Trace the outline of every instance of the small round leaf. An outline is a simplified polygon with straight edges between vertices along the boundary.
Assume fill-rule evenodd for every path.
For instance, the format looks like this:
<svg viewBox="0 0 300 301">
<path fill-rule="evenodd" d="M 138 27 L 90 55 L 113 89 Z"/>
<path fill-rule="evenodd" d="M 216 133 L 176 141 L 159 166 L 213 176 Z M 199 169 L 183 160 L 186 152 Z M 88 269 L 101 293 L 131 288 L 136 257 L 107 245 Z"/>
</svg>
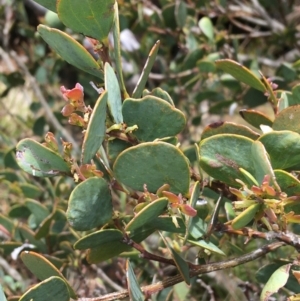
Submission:
<svg viewBox="0 0 300 301">
<path fill-rule="evenodd" d="M 125 100 L 122 109 L 125 123 L 129 126 L 137 125 L 138 129 L 134 133 L 140 141 L 153 141 L 154 139 L 174 136 L 181 132 L 185 126 L 185 118 L 182 112 L 175 108 L 164 100 L 153 96 L 149 95 L 139 99 L 129 98 Z"/>
<path fill-rule="evenodd" d="M 164 184 L 169 184 L 171 192 L 178 193 L 187 194 L 189 189 L 190 175 L 188 161 L 181 151 L 173 145 L 163 142 L 149 142 L 147 143 L 143 143 L 125 150 L 119 155 L 114 164 L 113 170 L 117 180 L 135 190 L 143 191 L 145 183 L 149 192 L 156 192 L 156 190 Z"/>
<path fill-rule="evenodd" d="M 35 176 L 44 177 L 52 177 L 58 175 L 70 174 L 70 167 L 68 163 L 64 161 L 64 159 L 54 152 L 48 148 L 33 140 L 28 138 L 22 140 L 18 143 L 16 147 L 17 151 L 16 155 L 19 166 L 25 171 Z"/>
<path fill-rule="evenodd" d="M 110 191 L 107 183 L 103 178 L 92 177 L 79 184 L 72 192 L 70 196 L 69 201 L 67 212 L 67 218 L 71 226 L 75 229 L 81 231 L 89 230 L 96 227 L 101 226 L 108 222 L 112 216 L 112 204 Z"/>
</svg>

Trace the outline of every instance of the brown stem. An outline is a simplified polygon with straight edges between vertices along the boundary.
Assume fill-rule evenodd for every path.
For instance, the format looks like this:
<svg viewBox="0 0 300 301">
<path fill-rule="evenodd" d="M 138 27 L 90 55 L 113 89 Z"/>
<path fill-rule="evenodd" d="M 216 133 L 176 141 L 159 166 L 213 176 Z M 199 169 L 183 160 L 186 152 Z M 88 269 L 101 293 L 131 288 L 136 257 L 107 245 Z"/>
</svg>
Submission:
<svg viewBox="0 0 300 301">
<path fill-rule="evenodd" d="M 208 273 L 214 271 L 221 270 L 234 267 L 254 260 L 259 258 L 272 251 L 286 244 L 282 242 L 276 242 L 271 244 L 264 246 L 250 253 L 244 255 L 240 257 L 227 260 L 220 262 L 212 263 L 198 266 L 190 270 L 190 277 L 193 277 L 202 274 Z M 141 288 L 144 294 L 150 295 L 158 292 L 166 288 L 174 285 L 178 283 L 183 281 L 182 275 L 175 275 L 177 276 L 170 277 L 164 280 L 151 285 L 145 286 Z M 112 293 L 104 296 L 93 298 L 79 298 L 78 301 L 108 301 L 121 300 L 129 297 L 129 293 L 128 290 L 123 290 L 125 291 Z"/>
<path fill-rule="evenodd" d="M 262 238 L 266 240 L 273 240 L 275 239 L 286 244 L 293 246 L 296 250 L 300 251 L 300 237 L 297 235 L 291 232 L 277 232 L 273 231 L 265 232 L 256 231 L 250 228 L 244 228 L 237 230 L 233 229 L 231 225 L 222 225 L 218 230 L 231 234 L 239 235 L 256 238 Z"/>
</svg>

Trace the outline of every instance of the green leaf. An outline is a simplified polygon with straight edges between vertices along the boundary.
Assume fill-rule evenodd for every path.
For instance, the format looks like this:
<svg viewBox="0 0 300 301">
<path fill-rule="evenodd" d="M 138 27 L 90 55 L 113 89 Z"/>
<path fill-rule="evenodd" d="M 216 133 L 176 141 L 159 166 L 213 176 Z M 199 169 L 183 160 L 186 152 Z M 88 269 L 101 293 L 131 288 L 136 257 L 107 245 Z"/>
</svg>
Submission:
<svg viewBox="0 0 300 301">
<path fill-rule="evenodd" d="M 289 196 L 300 195 L 300 181 L 294 176 L 292 174 L 282 170 L 274 170 L 276 180 L 282 191 L 286 193 L 288 197 Z"/>
<path fill-rule="evenodd" d="M 31 212 L 35 217 L 35 220 L 37 224 L 40 224 L 48 215 L 49 217 L 50 212 L 46 207 L 39 202 L 35 200 L 31 199 L 26 199 L 25 201 L 25 205 Z"/>
<path fill-rule="evenodd" d="M 124 98 L 126 98 L 129 96 L 126 90 L 126 88 L 123 76 L 122 69 L 121 45 L 120 36 L 120 24 L 119 17 L 118 2 L 115 2 L 115 13 L 114 20 L 112 28 L 112 32 L 114 44 L 113 51 L 114 49 L 114 56 L 116 69 L 120 83 L 120 87 Z"/>
<path fill-rule="evenodd" d="M 105 88 L 107 92 L 108 96 L 108 105 L 112 116 L 114 120 L 117 124 L 123 123 L 122 106 L 122 102 L 119 84 L 115 73 L 113 69 L 110 65 L 110 64 L 106 62 L 105 65 L 104 72 L 105 70 Z"/>
<path fill-rule="evenodd" d="M 105 137 L 106 125 L 105 123 L 106 117 L 107 93 L 105 90 L 98 99 L 93 109 L 93 111 L 90 117 L 87 129 L 84 138 L 82 148 L 82 155 L 81 160 L 83 164 L 88 164 L 95 155 L 102 144 Z"/>
<path fill-rule="evenodd" d="M 10 182 L 19 182 L 20 180 L 20 178 L 13 169 L 8 168 L 4 168 L 6 169 L 0 170 L 0 176 L 3 176 L 4 179 Z"/>
<path fill-rule="evenodd" d="M 159 217 L 155 218 L 146 225 L 147 227 L 149 224 L 150 223 L 152 227 L 153 227 L 157 230 L 169 232 L 174 233 L 178 233 L 183 234 L 186 232 L 186 228 L 182 218 L 177 218 L 177 222 L 179 226 L 179 228 L 176 227 L 172 219 L 172 217 L 166 216 L 161 216 L 163 217 Z"/>
<path fill-rule="evenodd" d="M 286 193 L 288 197 L 293 196 L 300 196 L 300 181 L 294 176 L 292 174 L 282 170 L 274 170 L 275 176 L 276 176 L 276 180 L 281 189 L 282 192 Z M 288 213 L 292 211 L 297 215 L 299 215 L 300 213 L 300 206 L 299 199 L 296 198 L 295 200 L 288 200 L 284 205 L 284 210 L 287 214 Z"/>
<path fill-rule="evenodd" d="M 294 166 L 300 163 L 300 134 L 290 131 L 274 131 L 265 134 L 260 137 L 258 141 L 262 142 L 270 158 L 271 164 L 274 169 L 286 169 Z"/>
<path fill-rule="evenodd" d="M 92 37 L 100 41 L 106 39 L 112 26 L 113 21 L 114 17 L 114 6 L 115 0 L 104 0 L 100 1 L 86 0 L 58 0 L 57 5 L 57 9 L 58 15 L 60 19 L 65 25 L 73 30 L 83 34 L 87 36 Z"/>
<path fill-rule="evenodd" d="M 95 60 L 92 56 L 83 46 L 70 36 L 63 32 L 57 29 L 50 28 L 43 25 L 39 25 L 37 30 L 41 36 L 51 48 L 57 52 L 60 56 L 70 64 L 82 70 L 99 78 L 103 79 L 103 73 L 99 64 Z"/>
<path fill-rule="evenodd" d="M 93 228 L 104 225 L 106 223 L 111 219 L 112 215 L 112 203 L 110 191 L 107 183 L 103 178 L 91 177 L 86 180 L 75 187 L 70 196 L 68 205 L 67 214 L 67 218 L 71 226 L 75 229 L 81 231 L 90 230 Z"/>
<path fill-rule="evenodd" d="M 184 1 L 182 0 L 178 1 L 176 1 L 175 8 L 175 17 L 177 24 L 179 28 L 183 28 L 185 26 L 187 15 L 187 7 Z"/>
<path fill-rule="evenodd" d="M 16 227 L 14 234 L 15 238 L 18 236 L 22 241 L 27 242 L 36 246 L 37 249 L 42 252 L 45 253 L 47 252 L 47 248 L 45 243 L 42 241 L 35 238 L 35 235 L 33 231 L 28 228 L 24 225 L 23 225 Z"/>
<path fill-rule="evenodd" d="M 286 261 L 279 261 L 279 263 L 274 263 L 268 264 L 262 267 L 256 272 L 255 276 L 258 282 L 263 284 L 267 283 L 272 274 L 279 268 L 285 264 L 286 264 Z M 287 289 L 296 293 L 300 293 L 300 288 L 299 284 L 290 271 L 290 276 L 285 286 Z"/>
<path fill-rule="evenodd" d="M 135 88 L 132 94 L 133 99 L 134 98 L 138 98 L 141 97 L 143 90 L 144 89 L 150 73 L 155 61 L 158 51 L 160 43 L 158 40 L 152 48 L 149 54 L 141 75 Z"/>
<path fill-rule="evenodd" d="M 190 178 L 188 161 L 179 149 L 172 145 L 164 142 L 149 142 L 147 143 L 143 143 L 125 150 L 119 155 L 114 164 L 113 168 L 114 174 L 118 181 L 136 190 L 143 191 L 144 184 L 147 184 L 147 189 L 151 192 L 156 192 L 158 188 L 165 184 L 169 184 L 172 192 L 177 193 L 188 194 Z"/>
<path fill-rule="evenodd" d="M 290 102 L 292 102 L 292 95 L 291 93 L 283 92 L 282 92 L 279 97 L 277 108 L 278 108 L 278 113 L 285 109 L 291 105 Z"/>
<path fill-rule="evenodd" d="M 258 111 L 254 110 L 246 109 L 242 109 L 244 110 L 240 110 L 239 113 L 244 120 L 245 120 L 251 125 L 259 129 L 260 129 L 260 125 L 266 125 L 272 127 L 273 123 L 273 122 L 269 117 L 262 113 Z"/>
<path fill-rule="evenodd" d="M 87 259 L 88 263 L 92 264 L 93 263 L 99 263 L 105 261 L 118 255 L 122 253 L 123 252 L 127 252 L 133 249 L 129 246 L 121 242 L 117 241 L 110 241 L 112 242 L 105 243 L 103 244 L 99 247 L 89 249 L 87 253 Z"/>
<path fill-rule="evenodd" d="M 299 122 L 297 122 L 300 118 L 300 105 L 294 105 L 296 106 L 291 106 L 281 111 L 276 117 L 273 124 L 273 129 L 276 131 L 289 130 L 297 133 L 300 134 L 300 126 Z"/>
<path fill-rule="evenodd" d="M 24 196 L 24 197 L 29 198 L 39 198 L 43 192 L 40 187 L 38 187 L 35 185 L 27 183 L 20 183 L 19 186 L 21 189 Z"/>
<path fill-rule="evenodd" d="M 261 207 L 261 205 L 257 203 L 251 205 L 250 206 L 236 217 L 233 219 L 232 224 L 233 229 L 239 229 L 243 227 L 244 227 L 251 222 Z"/>
<path fill-rule="evenodd" d="M 133 248 L 123 242 L 114 240 L 115 241 L 109 241 L 101 244 L 101 246 L 99 247 L 89 249 L 87 256 L 87 259 L 89 263 L 99 263 L 118 255 L 123 252 L 127 252 L 131 250 Z M 132 231 L 129 236 L 132 240 L 138 243 L 142 241 L 155 231 L 155 229 L 154 228 L 150 228 L 149 224 L 147 225 L 142 227 L 138 229 Z"/>
<path fill-rule="evenodd" d="M 294 103 L 290 104 L 291 105 L 299 105 L 300 103 L 300 84 L 298 84 L 294 86 L 293 85 L 292 92 Z"/>
<path fill-rule="evenodd" d="M 131 146 L 132 146 L 129 142 L 122 140 L 118 139 L 115 139 L 107 141 L 107 153 L 108 159 L 112 162 L 114 162 L 119 154 L 123 151 Z"/>
<path fill-rule="evenodd" d="M 0 225 L 1 225 L 8 230 L 8 232 L 12 233 L 13 229 L 14 229 L 14 225 L 13 220 L 12 220 L 8 218 L 2 214 L 0 214 Z"/>
<path fill-rule="evenodd" d="M 22 243 L 20 242 L 14 242 L 8 241 L 10 242 L 1 242 L 0 245 L 1 254 L 5 256 L 7 256 L 11 254 L 15 249 L 22 246 Z"/>
<path fill-rule="evenodd" d="M 256 181 L 260 184 L 262 184 L 265 175 L 269 175 L 270 177 L 270 181 L 273 185 L 278 186 L 275 180 L 275 176 L 274 172 L 270 163 L 269 157 L 267 153 L 263 144 L 259 141 L 254 141 L 251 148 L 251 154 L 253 159 L 253 163 L 255 172 L 255 177 Z"/>
<path fill-rule="evenodd" d="M 77 298 L 76 294 L 63 275 L 51 262 L 41 255 L 37 253 L 29 251 L 25 251 L 21 253 L 21 258 L 23 262 L 30 271 L 40 280 L 44 280 L 50 277 L 55 276 L 56 276 L 62 279 L 67 287 L 67 289 L 69 293 L 72 298 L 77 299 Z"/>
<path fill-rule="evenodd" d="M 198 67 L 200 72 L 203 73 L 208 73 L 215 72 L 216 68 L 216 67 L 215 63 L 207 59 L 202 59 L 197 62 L 197 67 Z"/>
<path fill-rule="evenodd" d="M 164 243 L 171 254 L 172 258 L 173 259 L 180 274 L 184 280 L 189 286 L 190 284 L 190 275 L 189 266 L 187 262 L 172 248 L 165 237 L 160 233 L 160 235 Z"/>
<path fill-rule="evenodd" d="M 30 216 L 31 212 L 30 211 L 25 205 L 15 204 L 10 207 L 9 213 L 9 217 L 16 218 L 21 218 L 26 219 Z"/>
<path fill-rule="evenodd" d="M 128 288 L 130 299 L 132 301 L 144 301 L 145 299 L 145 297 L 142 292 L 139 285 L 135 275 L 132 267 L 129 260 L 127 260 L 126 265 L 126 272 Z"/>
<path fill-rule="evenodd" d="M 213 42 L 214 40 L 214 30 L 213 25 L 211 21 L 208 17 L 203 17 L 199 20 L 199 24 L 198 22 L 200 28 L 203 33 L 209 40 Z"/>
<path fill-rule="evenodd" d="M 208 250 L 214 253 L 216 253 L 223 256 L 226 256 L 226 254 L 214 244 L 211 242 L 207 242 L 204 240 L 195 241 L 193 240 L 188 240 L 188 242 L 192 244 Z"/>
<path fill-rule="evenodd" d="M 104 244 L 112 242 L 120 242 L 123 238 L 123 234 L 121 231 L 114 229 L 106 229 L 104 230 L 100 230 L 87 235 L 78 240 L 74 245 L 74 248 L 80 250 L 91 248 L 101 247 L 102 244 Z"/>
<path fill-rule="evenodd" d="M 134 131 L 134 135 L 141 141 L 153 141 L 154 139 L 175 136 L 184 129 L 186 121 L 183 113 L 169 104 L 165 100 L 152 96 L 145 96 L 144 98 L 138 99 L 129 98 L 125 100 L 122 109 L 125 123 L 129 126 L 137 125 L 138 129 Z"/>
<path fill-rule="evenodd" d="M 131 231 L 136 229 L 146 224 L 152 220 L 157 217 L 165 211 L 168 204 L 168 199 L 166 198 L 161 198 L 152 202 L 146 206 L 134 216 L 134 217 L 127 225 L 125 229 L 127 231 Z"/>
<path fill-rule="evenodd" d="M 50 10 L 54 12 L 56 12 L 56 4 L 57 0 L 35 0 L 35 2 L 36 2 Z"/>
<path fill-rule="evenodd" d="M 158 87 L 151 91 L 146 90 L 143 91 L 143 97 L 148 96 L 146 95 L 151 95 L 164 100 L 170 104 L 170 105 L 174 106 L 174 103 L 170 95 L 165 91 L 162 88 Z"/>
<path fill-rule="evenodd" d="M 291 265 L 292 264 L 286 264 L 277 269 L 271 276 L 270 278 L 264 287 L 261 293 L 260 298 L 261 301 L 267 301 L 271 295 L 275 293 L 286 284 L 289 277 L 289 272 Z"/>
<path fill-rule="evenodd" d="M 35 237 L 36 239 L 40 239 L 48 236 L 49 234 L 50 229 L 52 222 L 54 218 L 54 213 L 55 215 L 54 211 L 53 213 L 46 217 L 39 225 L 38 229 L 36 230 Z"/>
<path fill-rule="evenodd" d="M 63 160 L 64 159 L 48 148 L 33 140 L 28 138 L 22 140 L 18 143 L 16 147 L 17 151 L 16 155 L 19 166 L 25 171 L 35 176 L 42 177 L 52 177 L 58 175 L 66 175 L 70 174 L 70 167 L 68 163 Z"/>
<path fill-rule="evenodd" d="M 190 234 L 194 239 L 198 239 L 206 235 L 207 231 L 207 225 L 202 218 L 196 216 L 191 219 L 191 223 L 189 227 L 189 231 L 188 234 Z"/>
<path fill-rule="evenodd" d="M 244 136 L 254 140 L 256 140 L 260 135 L 246 126 L 233 123 L 229 122 L 217 122 L 210 124 L 205 127 L 201 135 L 201 140 L 219 134 L 234 134 Z"/>
<path fill-rule="evenodd" d="M 242 168 L 252 174 L 255 174 L 255 170 L 253 165 L 253 161 L 251 155 L 251 149 L 254 142 L 250 139 L 242 136 L 230 134 L 220 134 L 208 138 L 201 141 L 199 148 L 200 148 L 200 165 L 207 174 L 216 179 L 223 181 L 228 184 L 234 186 L 239 186 L 235 180 L 235 179 L 248 180 L 243 175 L 240 169 Z"/>
<path fill-rule="evenodd" d="M 218 60 L 215 62 L 218 68 L 219 68 L 228 73 L 238 80 L 254 88 L 263 92 L 267 91 L 264 85 L 258 77 L 247 68 L 236 62 L 232 60 L 228 59 L 221 59 L 223 60 Z"/>
<path fill-rule="evenodd" d="M 61 278 L 57 277 L 51 277 L 29 289 L 19 300 L 20 301 L 41 301 L 50 300 L 69 301 L 70 298 L 68 290 L 66 284 Z"/>
</svg>

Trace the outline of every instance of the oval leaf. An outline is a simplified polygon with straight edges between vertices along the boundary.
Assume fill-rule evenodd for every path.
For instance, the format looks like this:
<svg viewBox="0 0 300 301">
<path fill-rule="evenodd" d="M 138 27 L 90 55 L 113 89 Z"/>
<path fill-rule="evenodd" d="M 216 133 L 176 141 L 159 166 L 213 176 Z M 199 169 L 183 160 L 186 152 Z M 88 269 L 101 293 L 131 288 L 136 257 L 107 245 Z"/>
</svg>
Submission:
<svg viewBox="0 0 300 301">
<path fill-rule="evenodd" d="M 229 122 L 217 122 L 210 124 L 205 127 L 201 135 L 201 140 L 219 134 L 234 134 L 244 136 L 254 140 L 256 140 L 260 135 L 246 126 L 233 123 Z"/>
<path fill-rule="evenodd" d="M 81 159 L 83 164 L 89 163 L 96 153 L 102 144 L 105 137 L 106 125 L 105 123 L 106 117 L 107 93 L 105 90 L 98 99 L 96 103 L 92 113 L 90 117 L 88 126 L 86 130 L 82 147 L 82 157 Z"/>
<path fill-rule="evenodd" d="M 190 275 L 189 266 L 187 262 L 170 246 L 166 238 L 161 234 L 160 235 L 171 255 L 178 270 L 185 282 L 189 285 L 190 283 Z"/>
<path fill-rule="evenodd" d="M 247 224 L 251 222 L 255 215 L 258 211 L 260 207 L 260 204 L 256 203 L 251 205 L 250 206 L 236 217 L 233 219 L 232 224 L 233 229 L 239 229 L 246 226 Z"/>
<path fill-rule="evenodd" d="M 215 40 L 214 39 L 214 30 L 213 25 L 211 21 L 208 17 L 202 17 L 198 23 L 200 28 L 205 36 L 211 41 Z"/>
<path fill-rule="evenodd" d="M 276 117 L 273 124 L 273 129 L 276 131 L 288 130 L 299 133 L 300 135 L 300 125 L 298 121 L 299 121 L 300 117 L 300 105 L 294 105 L 296 106 L 291 106 L 281 111 Z"/>
<path fill-rule="evenodd" d="M 269 155 L 272 166 L 275 169 L 286 169 L 294 166 L 300 163 L 300 136 L 298 133 L 290 131 L 273 131 L 262 135 L 259 139 L 259 141 L 262 142 L 266 150 Z"/>
<path fill-rule="evenodd" d="M 60 56 L 70 64 L 82 70 L 99 78 L 103 79 L 103 72 L 98 64 L 92 56 L 83 46 L 70 36 L 63 32 L 57 29 L 50 28 L 43 25 L 39 25 L 37 30 L 41 36 L 51 48 L 57 52 Z"/>
<path fill-rule="evenodd" d="M 127 260 L 126 265 L 126 273 L 128 288 L 130 299 L 132 301 L 144 301 L 145 299 L 145 297 L 142 292 L 138 283 L 137 279 L 135 275 L 132 267 L 129 260 Z"/>
<path fill-rule="evenodd" d="M 70 298 L 68 290 L 66 284 L 61 278 L 57 277 L 51 277 L 29 289 L 19 300 L 20 301 L 30 301 L 34 300 L 35 301 L 56 300 L 65 301 L 69 301 Z"/>
<path fill-rule="evenodd" d="M 249 109 L 242 109 L 244 110 L 240 110 L 239 113 L 244 120 L 245 120 L 251 125 L 259 129 L 260 129 L 260 125 L 266 125 L 272 127 L 273 123 L 273 122 L 269 117 L 262 113 L 258 111 Z"/>
<path fill-rule="evenodd" d="M 25 251 L 21 253 L 21 258 L 23 262 L 30 271 L 40 280 L 44 280 L 52 276 L 56 276 L 62 279 L 67 286 L 71 297 L 77 299 L 76 293 L 74 291 L 60 271 L 48 260 L 46 258 L 39 254 L 34 252 Z"/>
<path fill-rule="evenodd" d="M 73 30 L 83 34 L 101 41 L 107 37 L 112 26 L 114 17 L 114 8 L 115 0 L 104 0 L 100 1 L 88 0 L 57 0 L 57 9 L 58 15 L 60 19 L 65 25 Z"/>
<path fill-rule="evenodd" d="M 299 196 L 300 194 L 300 181 L 290 173 L 287 172 L 282 170 L 274 170 L 275 176 L 279 186 L 280 186 L 281 190 L 287 194 L 287 196 Z"/>
<path fill-rule="evenodd" d="M 110 191 L 107 182 L 102 178 L 92 177 L 79 184 L 72 192 L 70 196 L 69 201 L 67 212 L 67 218 L 71 226 L 75 229 L 81 231 L 89 230 L 96 227 L 101 226 L 108 222 L 112 216 L 112 203 Z"/>
<path fill-rule="evenodd" d="M 277 269 L 271 276 L 270 278 L 264 287 L 260 296 L 260 300 L 263 301 L 267 301 L 271 295 L 277 292 L 281 288 L 285 285 L 289 277 L 289 272 L 291 265 L 292 264 L 286 264 Z"/>
<path fill-rule="evenodd" d="M 35 176 L 44 177 L 52 177 L 58 175 L 63 175 L 70 174 L 70 167 L 68 163 L 63 160 L 64 159 L 48 148 L 33 140 L 28 138 L 22 140 L 18 143 L 16 147 L 17 151 L 16 155 L 19 166 L 25 171 Z"/>
<path fill-rule="evenodd" d="M 259 141 L 254 141 L 251 148 L 251 154 L 253 159 L 253 163 L 255 171 L 255 178 L 259 185 L 262 184 L 263 180 L 266 175 L 269 175 L 271 183 L 276 185 L 277 186 L 278 186 L 275 180 L 275 177 L 274 172 L 270 163 L 269 157 L 265 149 L 263 144 Z"/>
<path fill-rule="evenodd" d="M 236 62 L 232 60 L 228 59 L 221 59 L 223 60 L 218 60 L 215 62 L 218 68 L 219 68 L 228 73 L 238 80 L 254 88 L 263 92 L 267 91 L 264 85 L 258 77 L 247 68 Z"/>
<path fill-rule="evenodd" d="M 124 184 L 136 190 L 143 191 L 145 183 L 149 192 L 155 192 L 164 184 L 169 184 L 172 192 L 177 193 L 188 194 L 190 178 L 188 161 L 180 150 L 174 146 L 164 142 L 149 142 L 137 145 L 126 150 L 121 153 L 116 160 L 113 168 L 115 177 Z"/>
<path fill-rule="evenodd" d="M 112 242 L 119 242 L 121 241 L 123 237 L 123 233 L 121 231 L 114 229 L 105 229 L 107 230 L 102 230 L 94 232 L 88 235 L 83 237 L 74 244 L 74 248 L 80 250 L 91 248 L 99 247 L 104 244 Z"/>
<path fill-rule="evenodd" d="M 137 98 L 141 97 L 143 90 L 148 80 L 149 75 L 153 66 L 159 49 L 160 41 L 158 40 L 152 48 L 149 54 L 141 75 L 133 92 L 132 95 L 133 98 Z"/>
<path fill-rule="evenodd" d="M 127 231 L 131 231 L 140 227 L 157 217 L 165 211 L 168 204 L 168 199 L 166 198 L 161 198 L 152 202 L 148 205 L 146 206 L 140 211 L 135 216 L 127 225 L 125 229 Z"/>
<path fill-rule="evenodd" d="M 123 123 L 122 106 L 122 102 L 120 89 L 119 85 L 118 80 L 114 71 L 110 64 L 106 62 L 105 65 L 104 72 L 105 70 L 105 88 L 108 94 L 108 105 L 112 116 L 114 120 L 117 124 Z"/>
<path fill-rule="evenodd" d="M 255 172 L 251 156 L 251 150 L 253 143 L 251 139 L 238 135 L 220 134 L 208 138 L 201 141 L 200 146 L 200 165 L 206 173 L 214 178 L 225 182 L 233 186 L 237 186 L 235 179 L 241 179 L 247 182 L 247 178 L 245 178 L 240 170 L 241 167 L 253 175 Z"/>
<path fill-rule="evenodd" d="M 150 95 L 140 99 L 127 98 L 124 102 L 122 110 L 124 118 L 124 122 L 129 126 L 137 125 L 138 129 L 133 134 L 141 141 L 153 141 L 154 139 L 174 136 L 181 132 L 185 126 L 186 121 L 183 113 L 162 99 Z"/>
<path fill-rule="evenodd" d="M 210 251 L 214 253 L 216 253 L 223 256 L 226 256 L 226 254 L 214 244 L 211 242 L 207 242 L 204 240 L 195 241 L 191 240 L 186 240 L 189 242 L 194 245 L 201 247 Z"/>
</svg>

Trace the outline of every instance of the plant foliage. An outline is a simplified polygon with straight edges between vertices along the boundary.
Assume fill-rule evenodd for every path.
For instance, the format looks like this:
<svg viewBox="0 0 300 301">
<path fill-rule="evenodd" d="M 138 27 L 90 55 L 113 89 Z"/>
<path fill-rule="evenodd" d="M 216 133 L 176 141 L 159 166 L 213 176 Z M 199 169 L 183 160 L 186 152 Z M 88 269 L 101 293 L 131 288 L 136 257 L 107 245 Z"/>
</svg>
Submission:
<svg viewBox="0 0 300 301">
<path fill-rule="evenodd" d="M 60 29 L 40 24 L 36 31 L 52 50 L 48 63 L 52 68 L 64 61 L 85 72 L 71 90 L 62 86 L 60 90 L 64 102 L 61 114 L 49 115 L 56 130 L 40 131 L 48 122 L 42 117 L 34 122 L 33 133 L 44 137 L 43 142 L 36 138 L 23 138 L 1 156 L 6 168 L 0 171 L 0 179 L 17 196 L 5 215 L 0 213 L 0 223 L 3 240 L 0 245 L 4 255 L 20 256 L 26 267 L 41 281 L 19 296 L 21 300 L 69 299 L 90 300 L 79 293 L 66 275 L 67 269 L 108 261 L 112 263 L 117 258 L 126 258 L 126 291 L 97 298 L 97 300 L 119 300 L 128 297 L 132 300 L 144 300 L 151 297 L 155 300 L 186 300 L 188 293 L 197 295 L 194 284 L 200 281 L 199 275 L 243 265 L 254 265 L 254 260 L 271 252 L 273 256 L 256 273 L 252 270 L 251 280 L 264 284 L 260 289 L 260 300 L 265 301 L 280 290 L 294 301 L 300 298 L 298 250 L 300 246 L 298 233 L 300 220 L 299 144 L 300 92 L 297 84 L 299 61 L 278 66 L 276 78 L 269 78 L 254 65 L 241 63 L 236 55 L 233 60 L 217 49 L 227 40 L 224 32 L 217 32 L 211 19 L 203 15 L 198 22 L 191 8 L 201 9 L 201 5 L 182 1 L 161 1 L 161 11 L 154 10 L 150 20 L 140 21 L 138 31 L 142 31 L 144 26 L 151 25 L 154 32 L 164 31 L 165 39 L 155 41 L 155 35 L 146 36 L 142 51 L 147 52 L 142 70 L 131 88 L 127 84 L 131 76 L 125 67 L 125 59 L 132 63 L 138 49 L 121 52 L 122 36 L 119 30 L 144 10 L 143 3 L 136 4 L 140 7 L 135 13 L 128 10 L 128 2 L 108 0 L 99 1 L 85 0 L 37 1 L 55 14 Z M 221 113 L 241 105 L 239 122 L 218 121 L 209 123 L 203 128 L 199 139 L 194 139 L 192 128 L 199 125 L 202 118 L 195 109 L 206 102 L 210 113 Z M 161 57 L 167 56 L 167 45 L 173 46 L 184 37 L 188 50 L 187 54 L 178 53 L 171 62 L 168 73 L 154 73 L 168 65 Z M 152 283 L 151 274 L 158 271 L 162 281 Z M 173 266 L 173 275 L 168 279 L 162 269 Z M 182 282 L 193 286 L 190 292 L 178 288 Z M 248 276 L 237 268 L 237 276 L 246 281 Z M 168 76 L 168 80 L 160 86 L 155 81 Z M 248 295 L 257 296 L 257 292 L 245 287 Z M 256 107 L 261 104 L 268 108 L 267 113 Z M 222 298 L 222 293 L 215 288 L 216 293 Z M 73 134 L 65 135 L 66 128 Z M 151 237 L 155 242 L 151 248 Z M 92 88 L 86 78 L 92 81 Z"/>
</svg>

